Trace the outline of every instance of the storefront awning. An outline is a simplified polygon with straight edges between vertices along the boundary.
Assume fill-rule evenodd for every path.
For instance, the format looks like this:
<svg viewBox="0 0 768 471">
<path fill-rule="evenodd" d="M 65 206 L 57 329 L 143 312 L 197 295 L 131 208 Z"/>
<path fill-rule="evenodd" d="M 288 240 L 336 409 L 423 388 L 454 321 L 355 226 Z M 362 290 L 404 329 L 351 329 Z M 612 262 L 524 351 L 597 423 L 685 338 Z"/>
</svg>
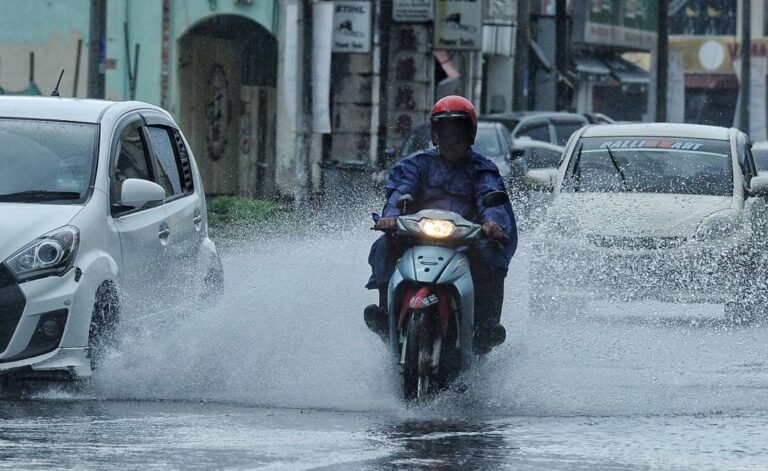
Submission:
<svg viewBox="0 0 768 471">
<path fill-rule="evenodd" d="M 610 69 L 606 66 L 604 62 L 597 57 L 586 55 L 575 55 L 572 60 L 575 72 L 579 79 L 585 79 L 597 82 L 606 81 L 609 77 L 610 73 Z"/>
<path fill-rule="evenodd" d="M 547 58 L 545 53 L 541 47 L 536 41 L 530 40 L 529 44 L 532 57 L 535 59 L 539 66 L 548 72 L 552 71 L 553 68 L 551 63 Z"/>
<path fill-rule="evenodd" d="M 612 57 L 603 60 L 609 69 L 612 76 L 626 89 L 633 88 L 642 91 L 646 90 L 650 81 L 649 73 L 632 63 L 619 57 Z"/>
</svg>

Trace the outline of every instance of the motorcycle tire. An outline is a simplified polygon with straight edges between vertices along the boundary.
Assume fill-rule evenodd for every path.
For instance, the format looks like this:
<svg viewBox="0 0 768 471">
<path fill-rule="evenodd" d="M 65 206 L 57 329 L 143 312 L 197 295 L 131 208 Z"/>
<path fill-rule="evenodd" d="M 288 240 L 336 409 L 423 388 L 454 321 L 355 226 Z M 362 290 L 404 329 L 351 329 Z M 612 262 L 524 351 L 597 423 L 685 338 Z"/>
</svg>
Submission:
<svg viewBox="0 0 768 471">
<path fill-rule="evenodd" d="M 423 311 L 414 311 L 409 314 L 406 335 L 406 349 L 402 373 L 403 387 L 403 396 L 406 401 L 413 402 L 425 402 L 434 390 L 434 382 L 431 373 L 425 365 L 432 362 L 424 361 L 431 356 L 435 331 L 435 327 L 430 315 Z"/>
</svg>

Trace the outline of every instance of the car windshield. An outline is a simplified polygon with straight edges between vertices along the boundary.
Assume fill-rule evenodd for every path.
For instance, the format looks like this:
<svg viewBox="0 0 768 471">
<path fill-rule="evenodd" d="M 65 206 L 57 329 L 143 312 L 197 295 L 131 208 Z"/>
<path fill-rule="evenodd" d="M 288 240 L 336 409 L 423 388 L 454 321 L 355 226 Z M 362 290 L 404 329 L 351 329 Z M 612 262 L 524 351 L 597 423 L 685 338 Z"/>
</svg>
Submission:
<svg viewBox="0 0 768 471">
<path fill-rule="evenodd" d="M 0 202 L 70 202 L 83 199 L 90 184 L 93 168 L 98 125 L 93 124 L 23 119 L 0 119 Z"/>
<path fill-rule="evenodd" d="M 495 156 L 503 153 L 501 149 L 498 136 L 496 130 L 492 127 L 479 126 L 475 142 L 473 146 L 474 151 L 487 156 Z"/>
<path fill-rule="evenodd" d="M 730 149 L 727 141 L 701 139 L 632 137 L 612 138 L 583 138 L 569 165 L 569 177 L 564 184 L 564 190 L 587 192 L 630 192 L 717 195 L 724 196 L 733 194 L 733 185 Z"/>
<path fill-rule="evenodd" d="M 556 133 L 557 144 L 563 146 L 565 145 L 572 134 L 585 125 L 579 122 L 555 122 L 554 126 Z"/>
</svg>

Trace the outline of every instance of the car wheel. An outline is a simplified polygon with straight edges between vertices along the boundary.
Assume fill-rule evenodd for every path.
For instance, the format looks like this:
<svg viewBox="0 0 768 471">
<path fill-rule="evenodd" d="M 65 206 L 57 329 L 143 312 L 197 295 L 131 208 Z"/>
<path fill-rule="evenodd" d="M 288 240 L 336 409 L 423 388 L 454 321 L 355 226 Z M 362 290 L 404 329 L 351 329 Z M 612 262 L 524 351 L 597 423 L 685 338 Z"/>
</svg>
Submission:
<svg viewBox="0 0 768 471">
<path fill-rule="evenodd" d="M 217 259 L 212 266 L 207 269 L 202 285 L 200 294 L 199 295 L 201 302 L 212 304 L 219 302 L 223 296 L 224 292 L 224 277 L 223 268 L 219 259 Z"/>
<path fill-rule="evenodd" d="M 119 322 L 119 315 L 120 305 L 118 292 L 114 284 L 110 282 L 105 282 L 97 288 L 91 319 L 89 330 L 89 353 L 91 361 L 91 367 L 94 371 L 103 363 L 106 353 L 117 345 L 117 329 Z"/>
</svg>

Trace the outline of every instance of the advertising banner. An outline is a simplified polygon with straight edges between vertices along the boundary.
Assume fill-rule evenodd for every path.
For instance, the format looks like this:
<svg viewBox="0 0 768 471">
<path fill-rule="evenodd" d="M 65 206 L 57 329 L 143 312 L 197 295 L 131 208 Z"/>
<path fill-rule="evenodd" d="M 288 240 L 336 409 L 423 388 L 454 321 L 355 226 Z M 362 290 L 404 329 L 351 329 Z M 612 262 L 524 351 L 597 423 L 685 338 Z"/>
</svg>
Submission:
<svg viewBox="0 0 768 471">
<path fill-rule="evenodd" d="M 393 5 L 393 21 L 397 22 L 412 23 L 422 23 L 431 21 L 433 18 L 434 5 L 433 0 L 394 0 Z"/>
<path fill-rule="evenodd" d="M 434 34 L 434 49 L 473 50 L 482 50 L 483 3 L 481 0 L 436 0 Z"/>
<path fill-rule="evenodd" d="M 370 1 L 364 0 L 337 0 L 333 3 L 334 7 L 333 20 L 333 52 L 362 53 L 369 53 L 371 48 L 371 13 L 372 5 Z"/>
<path fill-rule="evenodd" d="M 653 0 L 587 0 L 582 8 L 577 17 L 583 20 L 583 26 L 577 21 L 576 27 L 583 43 L 620 47 L 638 50 L 651 50 L 655 48 L 657 37 L 657 26 L 658 2 Z"/>
</svg>

